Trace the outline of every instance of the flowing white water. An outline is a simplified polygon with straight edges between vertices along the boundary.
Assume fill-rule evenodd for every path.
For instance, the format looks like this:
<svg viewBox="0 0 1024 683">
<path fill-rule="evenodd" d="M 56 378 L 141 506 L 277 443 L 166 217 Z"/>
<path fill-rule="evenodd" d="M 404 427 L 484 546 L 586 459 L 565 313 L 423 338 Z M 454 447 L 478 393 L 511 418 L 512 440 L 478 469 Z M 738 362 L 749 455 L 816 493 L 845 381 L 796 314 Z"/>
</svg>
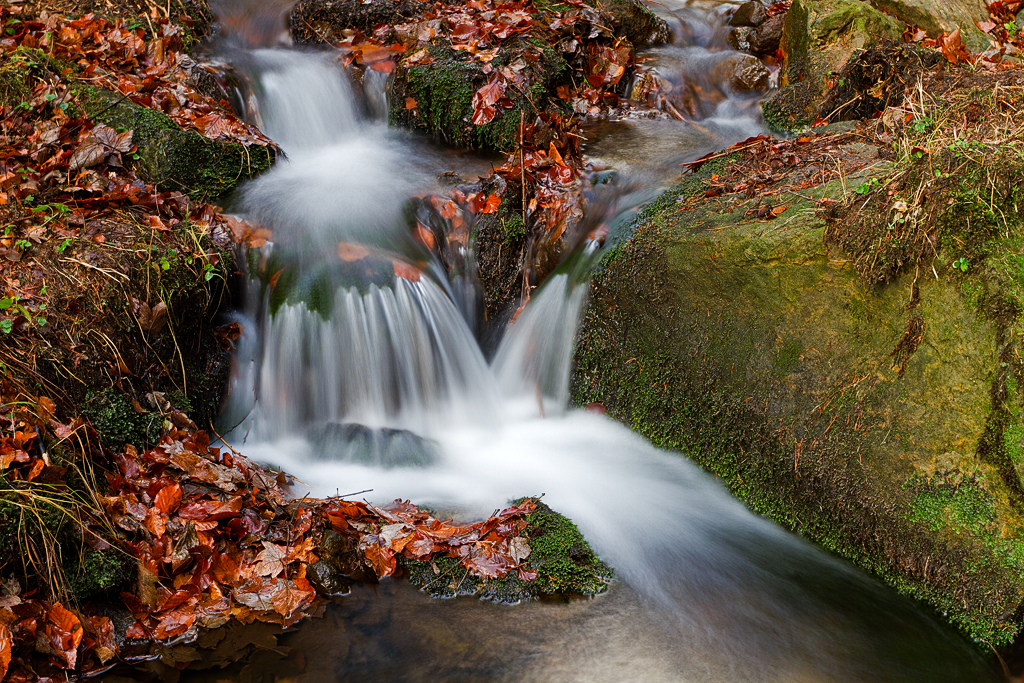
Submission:
<svg viewBox="0 0 1024 683">
<path fill-rule="evenodd" d="M 545 493 L 545 502 L 575 520 L 600 555 L 616 568 L 629 593 L 644 607 L 610 615 L 618 630 L 604 656 L 582 655 L 604 631 L 580 627 L 567 649 L 578 659 L 553 666 L 551 653 L 536 661 L 517 659 L 516 669 L 491 680 L 841 681 L 986 680 L 985 668 L 963 645 L 895 594 L 747 510 L 689 460 L 657 449 L 624 427 L 604 417 L 566 408 L 573 335 L 585 300 L 585 287 L 560 274 L 547 283 L 508 331 L 491 366 L 486 363 L 468 327 L 444 289 L 425 274 L 418 280 L 337 282 L 326 316 L 311 303 L 287 302 L 275 310 L 260 285 L 254 287 L 229 413 L 243 421 L 228 438 L 250 457 L 277 464 L 311 486 L 314 496 L 372 488 L 375 502 L 401 497 L 463 515 L 484 515 L 515 497 Z M 263 124 L 286 148 L 291 159 L 245 189 L 241 212 L 273 228 L 278 243 L 301 252 L 306 265 L 332 261 L 339 241 L 363 243 L 401 255 L 409 249 L 397 214 L 412 188 L 429 186 L 430 180 L 402 158 L 400 139 L 358 118 L 342 74 L 321 55 L 265 50 L 251 55 Z M 611 645 L 632 632 L 650 634 L 661 644 L 622 651 Z M 700 142 L 693 149 L 735 142 L 695 129 L 681 129 Z M 630 661 L 609 663 L 611 652 Z"/>
</svg>

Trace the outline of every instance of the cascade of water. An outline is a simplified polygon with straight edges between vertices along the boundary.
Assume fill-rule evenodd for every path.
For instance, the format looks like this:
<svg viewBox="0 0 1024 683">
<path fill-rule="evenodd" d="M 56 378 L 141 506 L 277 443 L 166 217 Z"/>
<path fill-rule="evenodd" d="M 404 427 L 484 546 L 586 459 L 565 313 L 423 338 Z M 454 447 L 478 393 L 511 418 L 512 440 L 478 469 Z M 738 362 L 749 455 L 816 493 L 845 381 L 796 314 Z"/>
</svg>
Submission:
<svg viewBox="0 0 1024 683">
<path fill-rule="evenodd" d="M 260 332 L 243 340 L 253 359 L 239 358 L 239 366 L 252 369 L 248 380 L 240 373 L 233 388 L 234 414 L 249 413 L 230 438 L 250 456 L 275 463 L 313 485 L 317 494 L 372 488 L 375 501 L 400 497 L 465 514 L 485 514 L 513 497 L 546 492 L 549 504 L 572 517 L 627 584 L 638 591 L 670 647 L 664 652 L 666 680 L 802 681 L 909 681 L 920 669 L 930 681 L 983 680 L 977 660 L 927 618 L 878 585 L 748 511 L 688 460 L 660 451 L 624 427 L 605 418 L 565 408 L 573 338 L 587 290 L 566 275 L 555 275 L 513 323 L 489 368 L 462 317 L 444 290 L 425 273 L 415 283 L 399 277 L 335 283 L 332 304 L 299 299 L 273 305 L 255 281 L 248 315 Z M 428 184 L 424 177 L 410 177 L 391 136 L 358 117 L 340 73 L 321 55 L 260 51 L 253 56 L 261 86 L 256 93 L 263 122 L 288 150 L 292 160 L 245 188 L 240 211 L 274 229 L 276 238 L 317 264 L 336 258 L 338 241 L 368 243 L 383 253 L 382 264 L 407 252 L 398 215 L 409 188 Z M 709 133 L 700 138 L 704 146 L 721 143 Z M 592 680 L 620 680 L 599 671 Z"/>
</svg>

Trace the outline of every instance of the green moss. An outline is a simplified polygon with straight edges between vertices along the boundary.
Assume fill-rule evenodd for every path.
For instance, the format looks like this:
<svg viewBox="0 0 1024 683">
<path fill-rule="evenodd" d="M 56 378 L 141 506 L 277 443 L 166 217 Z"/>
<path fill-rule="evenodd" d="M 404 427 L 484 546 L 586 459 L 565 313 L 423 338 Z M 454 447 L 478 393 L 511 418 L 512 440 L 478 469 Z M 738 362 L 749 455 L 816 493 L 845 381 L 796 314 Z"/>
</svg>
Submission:
<svg viewBox="0 0 1024 683">
<path fill-rule="evenodd" d="M 971 480 L 961 481 L 946 479 L 932 482 L 919 477 L 914 477 L 905 485 L 916 493 L 912 503 L 912 520 L 924 522 L 933 532 L 948 528 L 957 533 L 965 532 L 978 533 L 988 530 L 996 518 L 996 507 L 991 495 Z"/>
<path fill-rule="evenodd" d="M 84 85 L 75 87 L 76 100 L 90 118 L 119 130 L 132 130 L 138 158 L 130 162 L 142 177 L 163 191 L 181 191 L 194 198 L 212 198 L 222 195 L 243 181 L 256 176 L 269 169 L 274 160 L 273 152 L 269 148 L 258 145 L 243 146 L 239 144 L 209 140 L 195 131 L 182 129 L 169 117 L 161 112 L 138 105 L 110 91 Z"/>
<path fill-rule="evenodd" d="M 531 547 L 530 566 L 537 571 L 536 589 L 540 594 L 589 596 L 604 592 L 613 574 L 611 568 L 598 558 L 577 528 L 570 519 L 554 511 L 544 503 L 539 503 L 537 509 L 527 517 L 527 535 Z"/>
<path fill-rule="evenodd" d="M 111 388 L 89 396 L 82 408 L 82 412 L 101 436 L 105 446 L 109 448 L 120 448 L 128 443 L 140 448 L 159 442 L 163 421 L 158 412 L 140 413 L 136 412 L 129 398 L 115 389 Z"/>
<path fill-rule="evenodd" d="M 78 600 L 82 602 L 114 594 L 134 577 L 136 563 L 129 555 L 113 547 L 102 551 L 86 548 L 70 565 L 65 571 L 68 587 Z"/>
<path fill-rule="evenodd" d="M 887 583 L 930 604 L 976 640 L 1005 646 L 1020 629 L 1012 614 L 1024 596 L 1018 566 L 1008 559 L 1014 544 L 986 544 L 967 531 L 958 535 L 922 522 L 925 499 L 901 484 L 914 468 L 948 469 L 975 460 L 981 434 L 990 432 L 992 366 L 998 366 L 994 326 L 960 299 L 959 283 L 943 278 L 919 283 L 927 342 L 911 357 L 904 377 L 897 376 L 890 353 L 906 330 L 910 279 L 870 291 L 861 285 L 854 269 L 831 260 L 821 244 L 823 225 L 810 209 L 794 201 L 782 220 L 767 223 L 745 218 L 733 199 L 703 201 L 699 207 L 680 210 L 680 197 L 704 195 L 706 181 L 695 175 L 665 195 L 639 215 L 633 237 L 606 257 L 591 289 L 591 301 L 580 333 L 571 388 L 574 403 L 598 402 L 659 447 L 680 451 L 720 478 L 748 506 L 884 579 Z M 958 524 L 978 526 L 995 513 L 1001 534 L 1012 536 L 1014 513 L 1000 478 L 991 474 L 978 481 L 979 496 L 966 488 L 951 499 L 943 514 Z M 926 557 L 932 570 L 925 581 L 920 569 Z M 812 198 L 827 190 L 819 187 L 806 190 Z"/>
<path fill-rule="evenodd" d="M 515 571 L 497 579 L 483 580 L 469 573 L 459 559 L 444 556 L 436 558 L 431 562 L 419 562 L 400 557 L 402 565 L 408 573 L 410 582 L 434 597 L 447 598 L 463 595 L 477 595 L 482 598 L 509 604 L 540 598 L 554 598 L 587 597 L 605 592 L 614 574 L 613 570 L 597 557 L 572 521 L 540 502 L 537 509 L 526 518 L 527 526 L 524 534 L 530 545 L 531 553 L 525 564 L 537 572 L 537 579 L 523 582 Z"/>
<path fill-rule="evenodd" d="M 438 43 L 427 47 L 433 61 L 426 65 L 401 63 L 395 73 L 391 86 L 389 118 L 391 125 L 420 129 L 448 143 L 462 147 L 509 151 L 518 143 L 519 127 L 523 113 L 533 116 L 549 106 L 557 106 L 550 101 L 549 94 L 568 71 L 567 65 L 560 55 L 548 46 L 534 39 L 516 38 L 491 62 L 494 68 L 501 69 L 526 49 L 539 53 L 540 59 L 528 67 L 532 84 L 524 94 L 510 87 L 505 94 L 513 102 L 511 107 L 500 111 L 492 121 L 483 125 L 474 125 L 472 100 L 475 92 L 487 82 L 482 66 L 472 55 Z M 415 100 L 415 108 L 406 108 L 407 99 Z"/>
</svg>

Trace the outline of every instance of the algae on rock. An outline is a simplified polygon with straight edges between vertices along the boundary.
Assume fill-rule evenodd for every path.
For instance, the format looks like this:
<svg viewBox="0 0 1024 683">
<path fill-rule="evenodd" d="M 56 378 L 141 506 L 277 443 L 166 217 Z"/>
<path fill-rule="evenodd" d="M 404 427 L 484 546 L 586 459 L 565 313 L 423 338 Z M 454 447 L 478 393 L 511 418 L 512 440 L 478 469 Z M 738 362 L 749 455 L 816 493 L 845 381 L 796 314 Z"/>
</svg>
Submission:
<svg viewBox="0 0 1024 683">
<path fill-rule="evenodd" d="M 182 129 L 172 119 L 161 112 L 138 105 L 110 91 L 85 85 L 77 87 L 77 102 L 91 119 L 120 131 L 132 130 L 138 158 L 131 163 L 140 176 L 161 191 L 180 191 L 196 199 L 219 197 L 239 184 L 268 170 L 274 161 L 274 152 L 268 147 L 210 140 L 195 131 Z"/>
<path fill-rule="evenodd" d="M 782 132 L 791 132 L 807 126 L 818 116 L 817 112 L 829 89 L 829 81 L 839 79 L 838 73 L 857 55 L 887 40 L 900 40 L 903 28 L 897 21 L 859 0 L 829 0 L 822 2 L 795 0 L 786 16 L 780 48 L 785 57 L 780 80 L 781 89 L 762 105 L 766 122 L 773 128 Z"/>
<path fill-rule="evenodd" d="M 1019 497 L 987 452 L 994 433 L 1015 440 L 1018 432 L 993 425 L 1006 341 L 1005 326 L 962 293 L 963 279 L 946 267 L 937 278 L 898 274 L 887 284 L 868 287 L 847 259 L 827 252 L 822 240 L 826 227 L 812 201 L 821 197 L 842 198 L 848 187 L 838 181 L 808 189 L 775 221 L 753 219 L 728 198 L 711 199 L 699 208 L 679 209 L 679 198 L 704 195 L 707 177 L 723 171 L 710 164 L 652 205 L 637 218 L 634 236 L 608 256 L 595 280 L 576 355 L 571 393 L 578 405 L 596 401 L 658 445 L 683 452 L 714 474 L 751 507 L 932 605 L 977 641 L 998 647 L 1010 644 L 1022 626 L 1015 616 L 1024 602 L 1024 522 Z M 923 320 L 920 343 L 902 359 L 896 354 L 915 315 Z M 868 178 L 847 178 L 850 187 Z M 886 174 L 884 164 L 870 173 Z"/>
</svg>

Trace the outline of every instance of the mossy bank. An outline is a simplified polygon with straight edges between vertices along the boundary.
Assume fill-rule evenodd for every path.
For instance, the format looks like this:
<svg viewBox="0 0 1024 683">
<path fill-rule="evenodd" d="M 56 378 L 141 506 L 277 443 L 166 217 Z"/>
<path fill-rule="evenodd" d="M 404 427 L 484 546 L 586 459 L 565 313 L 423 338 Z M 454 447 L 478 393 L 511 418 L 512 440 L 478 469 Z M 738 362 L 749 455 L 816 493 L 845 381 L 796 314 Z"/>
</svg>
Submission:
<svg viewBox="0 0 1024 683">
<path fill-rule="evenodd" d="M 1019 258 L 1020 219 L 1004 221 L 971 251 L 972 273 L 952 265 L 965 243 L 948 235 L 917 261 L 910 259 L 881 282 L 869 285 L 848 254 L 825 247 L 826 222 L 817 199 L 845 202 L 896 174 L 899 162 L 872 161 L 876 148 L 848 142 L 835 155 L 859 172 L 782 197 L 783 211 L 771 221 L 734 195 L 696 202 L 736 159 L 709 164 L 652 205 L 636 219 L 634 236 L 607 256 L 596 279 L 578 344 L 571 390 L 576 403 L 602 402 L 610 413 L 660 445 L 689 456 L 715 475 L 749 506 L 931 605 L 983 647 L 1008 646 L 1020 630 L 1024 567 L 1017 417 L 1021 412 L 1013 361 L 1006 353 L 1015 334 L 1022 270 L 1000 266 Z"/>
</svg>

